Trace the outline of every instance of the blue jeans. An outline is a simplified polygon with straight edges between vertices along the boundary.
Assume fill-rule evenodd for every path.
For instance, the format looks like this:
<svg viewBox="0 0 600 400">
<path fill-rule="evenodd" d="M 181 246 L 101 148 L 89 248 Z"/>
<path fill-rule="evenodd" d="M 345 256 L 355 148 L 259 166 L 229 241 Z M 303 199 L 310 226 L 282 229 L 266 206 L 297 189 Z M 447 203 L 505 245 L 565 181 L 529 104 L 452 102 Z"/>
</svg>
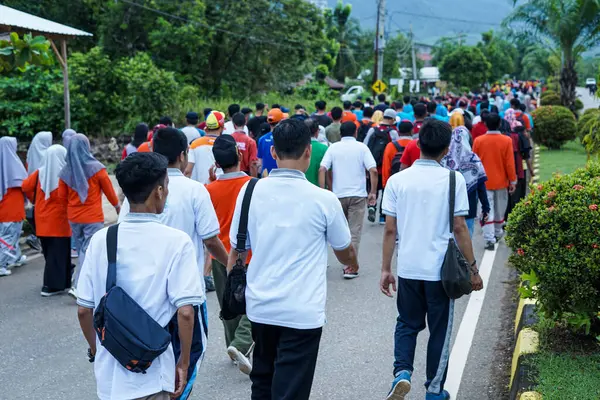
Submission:
<svg viewBox="0 0 600 400">
<path fill-rule="evenodd" d="M 85 253 L 89 244 L 90 240 L 93 235 L 104 227 L 104 224 L 100 222 L 96 223 L 83 224 L 70 222 L 72 233 L 72 240 L 74 240 L 76 248 L 79 254 L 78 263 L 73 278 L 73 286 L 76 287 L 81 269 L 85 258 Z"/>
<path fill-rule="evenodd" d="M 470 234 L 471 239 L 473 237 L 474 231 L 475 218 L 470 218 L 466 219 L 466 223 Z"/>
<path fill-rule="evenodd" d="M 413 372 L 413 366 L 418 333 L 428 326 L 430 333 L 427 350 L 426 381 L 425 385 L 429 393 L 438 394 L 444 389 L 449 360 L 454 308 L 454 301 L 447 296 L 440 281 L 428 281 L 405 279 L 398 277 L 397 298 L 398 315 L 395 333 L 395 349 L 394 376 L 403 370 Z"/>
</svg>

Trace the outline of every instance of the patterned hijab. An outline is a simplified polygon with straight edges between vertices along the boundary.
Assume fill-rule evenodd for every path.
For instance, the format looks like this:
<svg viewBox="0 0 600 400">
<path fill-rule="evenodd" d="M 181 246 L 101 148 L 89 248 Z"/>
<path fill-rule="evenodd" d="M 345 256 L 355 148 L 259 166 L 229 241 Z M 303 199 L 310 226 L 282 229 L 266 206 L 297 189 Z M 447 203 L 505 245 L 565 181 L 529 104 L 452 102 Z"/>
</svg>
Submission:
<svg viewBox="0 0 600 400">
<path fill-rule="evenodd" d="M 0 140 L 0 201 L 10 188 L 21 187 L 24 179 L 28 176 L 24 166 L 17 154 L 17 140 L 13 137 L 2 137 Z"/>
<path fill-rule="evenodd" d="M 516 127 L 523 125 L 517 120 L 516 112 L 513 108 L 509 109 L 505 112 L 504 118 L 510 125 L 511 130 L 513 130 L 513 132 Z"/>
<path fill-rule="evenodd" d="M 27 166 L 28 174 L 31 175 L 32 174 L 41 167 L 43 158 L 47 149 L 52 145 L 52 132 L 43 131 L 36 134 L 33 139 L 28 150 L 27 157 Z"/>
<path fill-rule="evenodd" d="M 90 144 L 88 138 L 82 134 L 76 134 L 68 141 L 66 164 L 60 174 L 60 178 L 72 189 L 78 193 L 81 202 L 83 203 L 87 200 L 89 185 L 88 180 L 99 171 L 106 167 L 94 158 L 90 151 Z"/>
<path fill-rule="evenodd" d="M 472 152 L 469 140 L 470 135 L 468 129 L 462 125 L 453 130 L 449 153 L 441 160 L 441 165 L 451 170 L 458 171 L 462 174 L 465 179 L 467 187 L 467 191 L 470 192 L 476 189 L 479 183 L 487 181 L 487 176 L 481 161 L 477 155 Z"/>
<path fill-rule="evenodd" d="M 52 145 L 47 150 L 41 166 L 39 169 L 39 180 L 41 188 L 45 195 L 45 200 L 49 199 L 52 192 L 58 188 L 59 184 L 59 177 L 60 173 L 66 164 L 66 160 L 67 150 L 62 145 Z"/>
</svg>

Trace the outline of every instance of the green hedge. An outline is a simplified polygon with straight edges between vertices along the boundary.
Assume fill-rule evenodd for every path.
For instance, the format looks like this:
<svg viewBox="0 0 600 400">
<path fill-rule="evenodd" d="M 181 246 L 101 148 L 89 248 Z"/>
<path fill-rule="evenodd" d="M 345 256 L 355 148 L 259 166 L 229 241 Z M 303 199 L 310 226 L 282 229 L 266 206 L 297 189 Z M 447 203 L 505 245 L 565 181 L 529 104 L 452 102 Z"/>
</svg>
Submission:
<svg viewBox="0 0 600 400">
<path fill-rule="evenodd" d="M 588 333 L 600 330 L 600 234 L 598 230 L 600 226 L 600 163 L 591 163 L 588 167 L 563 176 L 556 176 L 548 182 L 532 187 L 531 193 L 517 205 L 510 215 L 507 227 L 507 243 L 515 253 L 510 258 L 511 262 L 521 274 L 524 283 L 520 290 L 523 297 L 535 297 L 538 301 L 539 310 L 548 318 L 556 321 L 565 322 L 575 331 Z"/>
<path fill-rule="evenodd" d="M 538 143 L 546 146 L 551 149 L 559 149 L 565 143 L 575 138 L 577 133 L 575 117 L 569 109 L 561 106 L 541 106 L 532 113 L 534 120 L 535 127 L 534 134 L 534 140 Z"/>
</svg>

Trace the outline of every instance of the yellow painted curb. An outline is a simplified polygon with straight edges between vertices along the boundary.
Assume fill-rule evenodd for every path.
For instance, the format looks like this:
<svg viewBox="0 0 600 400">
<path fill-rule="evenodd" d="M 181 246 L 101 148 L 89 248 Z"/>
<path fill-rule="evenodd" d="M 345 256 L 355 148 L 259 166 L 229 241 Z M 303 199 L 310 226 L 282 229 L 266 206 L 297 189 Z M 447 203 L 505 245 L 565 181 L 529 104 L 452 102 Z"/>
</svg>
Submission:
<svg viewBox="0 0 600 400">
<path fill-rule="evenodd" d="M 520 400 L 542 400 L 542 396 L 540 393 L 536 392 L 526 392 L 522 394 L 521 393 Z"/>
<path fill-rule="evenodd" d="M 514 378 L 518 364 L 519 359 L 521 355 L 533 353 L 537 352 L 539 345 L 539 337 L 538 333 L 533 330 L 529 328 L 525 328 L 519 332 L 517 341 L 513 355 L 512 362 L 510 383 L 512 387 Z"/>
<path fill-rule="evenodd" d="M 515 326 L 514 330 L 516 335 L 519 324 L 519 323 L 521 319 L 524 307 L 527 305 L 535 305 L 536 302 L 535 299 L 524 299 L 520 298 L 518 306 L 515 321 Z"/>
</svg>

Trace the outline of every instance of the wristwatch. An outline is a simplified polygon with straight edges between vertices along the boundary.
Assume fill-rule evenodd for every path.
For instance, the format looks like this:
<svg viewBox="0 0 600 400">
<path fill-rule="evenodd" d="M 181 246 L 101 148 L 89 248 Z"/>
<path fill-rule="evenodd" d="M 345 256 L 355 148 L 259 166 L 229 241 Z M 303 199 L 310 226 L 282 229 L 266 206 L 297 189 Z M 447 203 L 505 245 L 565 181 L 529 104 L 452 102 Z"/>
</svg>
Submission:
<svg viewBox="0 0 600 400">
<path fill-rule="evenodd" d="M 470 269 L 472 274 L 475 276 L 479 274 L 479 270 L 476 267 L 477 262 L 475 259 L 470 265 Z"/>
</svg>

